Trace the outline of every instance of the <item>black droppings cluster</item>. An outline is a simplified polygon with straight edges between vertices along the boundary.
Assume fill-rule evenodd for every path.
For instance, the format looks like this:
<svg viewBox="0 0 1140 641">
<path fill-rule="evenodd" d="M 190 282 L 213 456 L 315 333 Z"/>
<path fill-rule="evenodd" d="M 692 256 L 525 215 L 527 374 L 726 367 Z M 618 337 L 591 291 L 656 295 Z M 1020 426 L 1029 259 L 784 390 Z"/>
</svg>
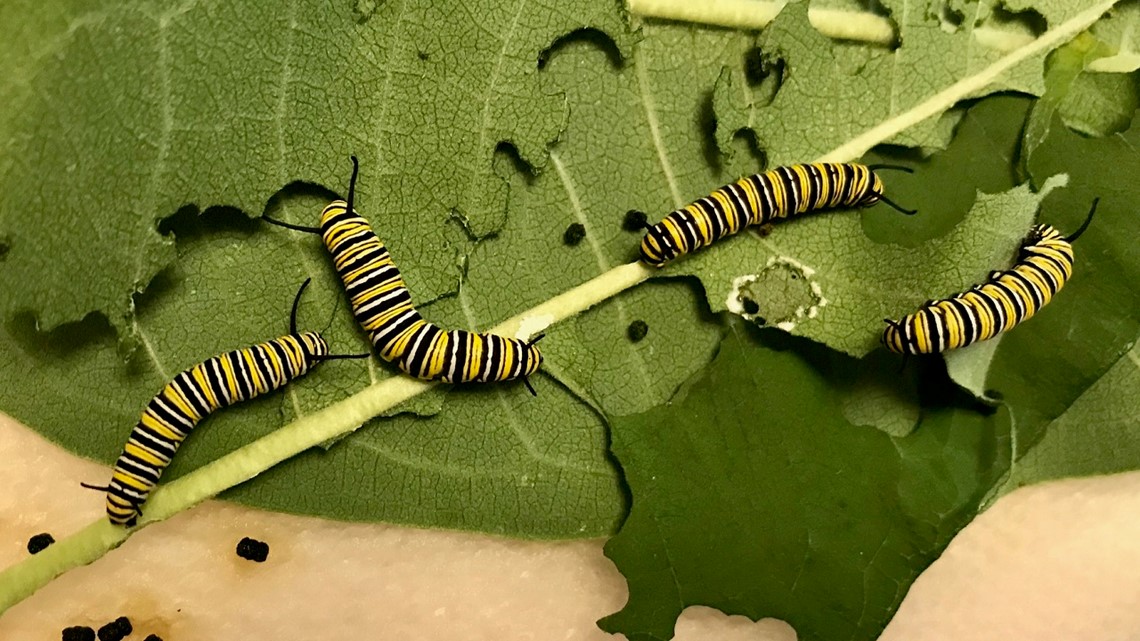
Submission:
<svg viewBox="0 0 1140 641">
<path fill-rule="evenodd" d="M 85 626 L 74 626 L 62 629 L 62 641 L 95 641 L 96 637 L 96 633 L 92 628 Z"/>
<path fill-rule="evenodd" d="M 639 231 L 647 227 L 647 215 L 642 211 L 631 209 L 626 214 L 622 226 L 626 231 L 634 232 Z"/>
<path fill-rule="evenodd" d="M 132 633 L 133 627 L 129 619 L 125 616 L 121 616 L 100 628 L 97 634 L 99 641 L 120 641 Z"/>
<path fill-rule="evenodd" d="M 263 562 L 267 559 L 269 551 L 269 547 L 267 543 L 247 537 L 243 537 L 236 546 L 236 552 L 239 557 L 256 562 Z"/>
<path fill-rule="evenodd" d="M 53 544 L 55 540 L 51 534 L 46 532 L 32 536 L 27 543 L 27 549 L 29 553 L 36 554 Z"/>
<path fill-rule="evenodd" d="M 627 328 L 627 336 L 631 342 L 639 342 L 647 335 L 649 327 L 645 321 L 639 319 L 631 322 Z"/>
<path fill-rule="evenodd" d="M 150 634 L 143 640 L 146 641 L 163 641 L 162 638 L 155 634 Z"/>
<path fill-rule="evenodd" d="M 563 235 L 563 241 L 565 245 L 572 246 L 578 245 L 585 236 L 586 232 L 584 225 L 577 223 L 573 223 L 567 227 Z"/>
<path fill-rule="evenodd" d="M 743 309 L 747 314 L 752 315 L 757 314 L 760 310 L 760 306 L 756 302 L 751 299 L 747 298 L 743 298 L 741 302 Z"/>
</svg>

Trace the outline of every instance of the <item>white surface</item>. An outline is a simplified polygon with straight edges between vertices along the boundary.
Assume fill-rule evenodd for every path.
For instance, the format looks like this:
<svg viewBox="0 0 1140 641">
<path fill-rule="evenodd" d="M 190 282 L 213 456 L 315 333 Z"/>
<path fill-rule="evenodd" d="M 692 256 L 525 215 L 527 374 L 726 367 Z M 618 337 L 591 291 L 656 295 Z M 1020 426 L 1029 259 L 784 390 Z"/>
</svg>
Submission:
<svg viewBox="0 0 1140 641">
<path fill-rule="evenodd" d="M 155 632 L 168 641 L 199 639 L 423 639 L 523 641 L 614 639 L 596 628 L 595 620 L 620 608 L 627 597 L 624 579 L 601 553 L 601 540 L 560 543 L 522 542 L 461 533 L 339 523 L 267 513 L 214 502 L 147 529 L 93 565 L 70 572 L 0 617 L 0 639 L 58 639 L 61 628 L 79 624 L 96 628 L 122 614 L 132 618 L 135 640 Z M 1082 641 L 1140 639 L 1140 473 L 1031 487 L 1005 498 L 960 535 L 941 560 L 917 581 L 883 641 L 1018 639 Z M 100 481 L 109 471 L 64 452 L 0 414 L 0 557 L 2 567 L 26 556 L 26 539 L 43 530 L 62 537 L 102 514 L 102 495 L 78 488 L 79 480 Z M 677 624 L 678 641 L 790 641 L 796 637 L 785 623 L 768 619 L 757 623 L 701 607 L 688 608 Z M 245 535 L 269 542 L 269 560 L 261 565 L 237 558 L 233 547 Z"/>
</svg>

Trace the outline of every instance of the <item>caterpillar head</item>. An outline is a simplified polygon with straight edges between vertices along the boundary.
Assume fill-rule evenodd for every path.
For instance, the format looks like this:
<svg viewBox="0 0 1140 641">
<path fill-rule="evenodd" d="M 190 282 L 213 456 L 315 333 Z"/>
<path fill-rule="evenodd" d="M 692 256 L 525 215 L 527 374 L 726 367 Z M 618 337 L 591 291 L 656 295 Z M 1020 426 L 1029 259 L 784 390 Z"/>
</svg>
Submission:
<svg viewBox="0 0 1140 641">
<path fill-rule="evenodd" d="M 537 396 L 537 392 L 529 381 L 529 376 L 537 371 L 541 365 L 543 358 L 536 344 L 540 340 L 546 335 L 540 334 L 524 344 L 520 359 L 522 367 L 520 376 L 524 385 L 532 395 Z"/>
<path fill-rule="evenodd" d="M 327 234 L 335 224 L 338 217 L 343 219 L 348 211 L 346 201 L 337 199 L 329 203 L 321 212 L 319 226 L 323 235 Z"/>
<path fill-rule="evenodd" d="M 901 322 L 890 319 L 883 319 L 887 326 L 884 330 L 880 340 L 881 342 L 889 351 L 900 354 L 906 354 L 907 351 L 902 329 Z"/>
<path fill-rule="evenodd" d="M 318 332 L 305 332 L 298 335 L 299 341 L 306 357 L 305 361 L 311 361 L 316 357 L 317 358 L 329 355 L 329 347 L 327 342 Z"/>
<path fill-rule="evenodd" d="M 876 172 L 867 166 L 856 165 L 868 172 L 867 188 L 860 196 L 854 206 L 863 207 L 867 207 L 875 204 L 881 200 L 884 194 L 885 186 L 882 180 Z"/>
<path fill-rule="evenodd" d="M 536 343 L 538 339 L 536 338 L 527 343 L 523 353 L 523 359 L 522 368 L 523 376 L 528 376 L 536 372 L 540 367 L 543 361 L 543 357 Z"/>
<path fill-rule="evenodd" d="M 639 256 L 641 261 L 647 265 L 660 268 L 680 254 L 678 250 L 672 246 L 664 222 L 654 225 L 645 227 L 646 233 L 639 246 Z"/>
<path fill-rule="evenodd" d="M 1062 234 L 1051 225 L 1043 224 L 1037 224 L 1032 227 L 1023 242 L 1023 245 L 1034 245 L 1047 240 L 1052 240 L 1063 239 Z"/>
<path fill-rule="evenodd" d="M 121 482 L 118 487 L 108 492 L 106 502 L 106 511 L 109 519 L 113 524 L 128 527 L 134 527 L 142 513 L 141 506 L 145 498 L 141 500 L 127 496 Z"/>
<path fill-rule="evenodd" d="M 141 506 L 145 503 L 153 485 L 145 487 L 137 487 L 124 483 L 120 476 L 123 472 L 117 463 L 114 476 L 107 486 L 96 486 L 80 482 L 81 487 L 106 493 L 106 512 L 111 523 L 126 527 L 134 527 L 142 513 Z"/>
</svg>

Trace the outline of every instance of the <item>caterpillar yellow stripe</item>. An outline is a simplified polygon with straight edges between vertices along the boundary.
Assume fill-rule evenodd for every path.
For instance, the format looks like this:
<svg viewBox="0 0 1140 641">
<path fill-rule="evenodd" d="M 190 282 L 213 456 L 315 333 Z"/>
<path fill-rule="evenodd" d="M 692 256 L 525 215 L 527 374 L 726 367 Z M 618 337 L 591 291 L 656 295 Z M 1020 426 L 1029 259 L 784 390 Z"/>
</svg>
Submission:
<svg viewBox="0 0 1140 641">
<path fill-rule="evenodd" d="M 761 225 L 783 218 L 787 218 L 822 209 L 868 207 L 882 200 L 904 213 L 910 214 L 915 212 L 900 208 L 883 197 L 884 184 L 872 167 L 855 163 L 815 163 L 785 166 L 749 176 L 720 188 L 709 195 L 671 213 L 659 223 L 648 228 L 640 246 L 640 259 L 648 265 L 660 267 L 677 258 L 738 232 L 751 225 Z M 910 171 L 904 167 L 882 165 L 878 167 Z"/>
<path fill-rule="evenodd" d="M 318 332 L 298 332 L 297 313 L 302 294 L 310 281 L 306 279 L 294 298 L 290 320 L 290 333 L 279 338 L 212 357 L 179 373 L 154 396 L 146 406 L 114 466 L 111 481 L 107 486 L 81 485 L 106 492 L 106 510 L 111 523 L 130 527 L 135 525 L 150 494 L 181 445 L 201 420 L 221 408 L 271 392 L 302 376 L 324 360 L 370 357 L 370 354 L 329 354 L 328 344 Z"/>
<path fill-rule="evenodd" d="M 1067 238 L 1052 226 L 1042 224 L 1033 227 L 1019 249 L 1017 262 L 1008 270 L 991 272 L 987 281 L 966 291 L 941 300 L 926 301 L 917 311 L 898 320 L 884 319 L 887 324 L 880 340 L 892 352 L 904 354 L 930 354 L 963 347 L 979 341 L 986 340 L 1031 318 L 1056 295 L 1072 275 L 1074 260 L 1073 243 L 1089 226 L 1099 201 L 1094 201 L 1086 219 L 1079 229 Z"/>
<path fill-rule="evenodd" d="M 410 293 L 388 250 L 373 230 L 368 221 L 356 213 L 351 206 L 359 167 L 356 157 L 352 157 L 353 171 L 347 200 L 335 200 L 321 211 L 319 227 L 303 227 L 266 218 L 268 222 L 293 229 L 320 234 L 346 290 L 356 320 L 366 332 L 379 355 L 413 377 L 450 383 L 493 382 L 520 379 L 534 392 L 527 378 L 540 368 L 543 358 L 535 339 L 528 341 L 486 333 L 479 333 L 460 329 L 446 330 L 426 320 L 414 307 Z"/>
<path fill-rule="evenodd" d="M 113 524 L 135 526 L 142 507 L 182 443 L 202 419 L 221 408 L 268 393 L 305 374 L 328 353 L 328 345 L 318 332 L 293 333 L 267 342 L 212 357 L 179 373 L 148 403 L 115 464 L 111 480 L 106 489 L 106 513 Z"/>
</svg>

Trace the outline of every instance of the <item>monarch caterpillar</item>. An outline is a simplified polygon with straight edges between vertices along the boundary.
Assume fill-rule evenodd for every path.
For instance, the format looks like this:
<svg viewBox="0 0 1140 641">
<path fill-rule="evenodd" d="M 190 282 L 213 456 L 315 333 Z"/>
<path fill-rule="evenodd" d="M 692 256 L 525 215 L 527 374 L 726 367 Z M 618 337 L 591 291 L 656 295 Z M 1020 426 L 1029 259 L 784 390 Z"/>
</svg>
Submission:
<svg viewBox="0 0 1140 641">
<path fill-rule="evenodd" d="M 454 383 L 506 381 L 521 378 L 530 392 L 536 394 L 527 377 L 537 371 L 544 359 L 536 345 L 542 334 L 529 341 L 464 330 L 445 330 L 425 320 L 412 304 L 411 296 L 387 249 L 366 220 L 353 210 L 354 193 L 359 167 L 357 157 L 351 156 L 353 167 L 347 200 L 335 200 L 322 210 L 319 227 L 299 226 L 265 217 L 267 222 L 299 231 L 320 234 L 333 259 L 335 268 L 343 282 L 357 321 L 367 333 L 382 358 L 397 365 L 402 371 L 416 378 Z"/>
<path fill-rule="evenodd" d="M 297 293 L 292 306 L 289 334 L 274 340 L 215 356 L 178 374 L 148 403 L 115 464 L 111 482 L 106 486 L 81 485 L 87 488 L 106 492 L 106 510 L 112 524 L 134 526 L 150 493 L 182 443 L 201 420 L 218 409 L 270 392 L 303 375 L 323 360 L 366 357 L 370 355 L 329 355 L 327 341 L 317 332 L 298 333 L 296 325 L 297 312 L 301 296 L 310 280 L 306 279 Z"/>
<path fill-rule="evenodd" d="M 842 207 L 868 207 L 882 201 L 908 216 L 916 211 L 904 209 L 883 197 L 884 186 L 875 169 L 895 169 L 911 172 L 909 168 L 891 165 L 870 166 L 852 163 L 815 163 L 784 166 L 749 176 L 718 189 L 711 194 L 669 214 L 660 222 L 647 228 L 647 232 L 640 245 L 640 258 L 646 264 L 660 268 L 670 261 L 740 231 L 746 226 L 759 225 L 820 209 Z"/>
<path fill-rule="evenodd" d="M 1071 275 L 1074 257 L 1072 243 L 1088 228 L 1100 199 L 1095 199 L 1086 219 L 1076 232 L 1065 238 L 1052 226 L 1043 224 L 1034 226 L 1023 242 L 1018 254 L 1018 262 L 1009 270 L 991 272 L 987 282 L 945 299 L 926 301 L 918 311 L 898 320 L 884 319 L 887 325 L 880 340 L 892 352 L 904 354 L 938 353 L 988 339 L 1031 317 L 1060 290 Z"/>
</svg>

